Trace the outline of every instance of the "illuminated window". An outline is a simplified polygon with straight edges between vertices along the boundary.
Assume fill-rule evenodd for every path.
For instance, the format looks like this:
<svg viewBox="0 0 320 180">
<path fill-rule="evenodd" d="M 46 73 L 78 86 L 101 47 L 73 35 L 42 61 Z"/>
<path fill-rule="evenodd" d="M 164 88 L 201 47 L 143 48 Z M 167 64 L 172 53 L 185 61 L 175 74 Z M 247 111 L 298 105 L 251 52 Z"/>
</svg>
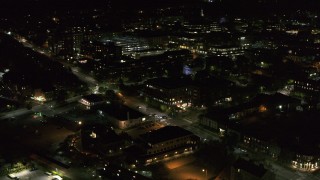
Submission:
<svg viewBox="0 0 320 180">
<path fill-rule="evenodd" d="M 259 112 L 263 112 L 267 111 L 267 108 L 265 106 L 261 105 L 259 108 Z"/>
<path fill-rule="evenodd" d="M 93 131 L 90 135 L 90 137 L 95 139 L 96 137 L 97 139 L 97 134 L 94 132 Z"/>
</svg>

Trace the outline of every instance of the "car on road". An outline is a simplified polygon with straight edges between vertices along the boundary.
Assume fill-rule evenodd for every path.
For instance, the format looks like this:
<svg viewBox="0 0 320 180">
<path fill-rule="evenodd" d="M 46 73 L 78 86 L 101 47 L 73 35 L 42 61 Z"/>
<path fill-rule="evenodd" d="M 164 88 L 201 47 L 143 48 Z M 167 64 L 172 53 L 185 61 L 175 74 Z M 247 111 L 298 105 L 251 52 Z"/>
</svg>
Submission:
<svg viewBox="0 0 320 180">
<path fill-rule="evenodd" d="M 12 174 L 8 174 L 7 176 L 8 178 L 18 180 L 19 178 L 20 177 L 16 177 L 16 176 Z"/>
<path fill-rule="evenodd" d="M 53 173 L 47 172 L 45 172 L 46 175 L 51 176 L 52 174 Z"/>
<path fill-rule="evenodd" d="M 31 171 L 35 171 L 39 169 L 35 167 L 34 167 L 33 167 L 29 170 Z"/>
<path fill-rule="evenodd" d="M 53 176 L 52 180 L 62 180 L 62 178 L 60 176 L 56 175 L 54 176 Z"/>
</svg>

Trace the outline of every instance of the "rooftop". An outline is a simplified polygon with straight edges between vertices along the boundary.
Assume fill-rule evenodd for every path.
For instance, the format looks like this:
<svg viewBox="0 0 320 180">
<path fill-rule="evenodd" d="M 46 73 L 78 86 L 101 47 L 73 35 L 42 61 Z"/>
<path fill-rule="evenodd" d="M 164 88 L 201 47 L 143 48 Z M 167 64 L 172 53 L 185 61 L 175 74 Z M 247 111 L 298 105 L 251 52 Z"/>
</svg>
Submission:
<svg viewBox="0 0 320 180">
<path fill-rule="evenodd" d="M 299 103 L 301 102 L 297 99 L 289 96 L 284 95 L 280 93 L 276 93 L 272 95 L 264 94 L 260 94 L 256 96 L 257 97 L 252 100 L 258 102 L 256 103 L 267 104 L 280 104 L 285 103 L 283 104 L 292 103 Z"/>
<path fill-rule="evenodd" d="M 320 155 L 319 147 L 318 147 L 320 136 L 318 132 L 319 122 L 318 120 L 320 115 L 319 111 L 305 111 L 301 112 L 293 110 L 286 112 L 279 112 L 275 113 L 273 110 L 262 112 L 253 112 L 239 119 L 235 119 L 229 120 L 228 114 L 238 112 L 254 106 L 259 106 L 259 104 L 270 105 L 279 103 L 278 105 L 282 103 L 292 103 L 298 102 L 296 99 L 279 94 L 273 95 L 265 95 L 257 96 L 254 101 L 251 101 L 242 105 L 224 109 L 216 109 L 210 110 L 206 117 L 219 123 L 221 127 L 226 126 L 229 128 L 234 129 L 240 132 L 244 135 L 254 137 L 267 142 L 291 149 L 292 151 L 307 155 Z"/>
<path fill-rule="evenodd" d="M 155 144 L 177 138 L 186 136 L 193 135 L 193 133 L 180 127 L 176 126 L 167 126 L 162 128 L 145 134 L 139 136 L 147 143 Z"/>
<path fill-rule="evenodd" d="M 95 143 L 107 143 L 105 144 L 122 141 L 122 138 L 109 128 L 105 126 L 99 125 L 88 125 L 84 127 L 81 130 L 82 133 L 84 138 L 89 139 Z M 94 134 L 95 138 L 91 137 L 94 136 L 91 134 Z"/>
<path fill-rule="evenodd" d="M 258 108 L 260 105 L 275 106 L 283 104 L 288 104 L 295 103 L 293 104 L 298 104 L 301 102 L 297 99 L 289 96 L 284 95 L 280 93 L 276 93 L 271 95 L 267 94 L 260 94 L 255 97 L 251 100 L 242 104 L 235 106 L 227 108 L 219 108 L 211 110 L 206 114 L 206 117 L 213 118 L 219 115 L 224 117 L 228 117 L 228 115 L 246 110 L 247 109 L 254 108 Z"/>
<path fill-rule="evenodd" d="M 188 79 L 183 79 L 165 78 L 155 78 L 157 79 L 152 79 L 147 81 L 146 84 L 150 84 L 156 86 L 167 89 L 174 89 L 188 86 L 192 82 Z"/>
<path fill-rule="evenodd" d="M 104 101 L 104 97 L 103 99 L 102 95 L 96 94 L 89 94 L 91 95 L 86 95 L 82 97 L 82 98 L 87 100 L 91 102 L 99 102 Z"/>
<path fill-rule="evenodd" d="M 266 174 L 267 170 L 261 165 L 257 165 L 252 162 L 245 160 L 241 158 L 239 158 L 233 165 L 234 168 L 243 170 L 255 176 L 260 178 L 264 176 Z"/>
<path fill-rule="evenodd" d="M 104 104 L 98 107 L 98 109 L 110 116 L 120 120 L 127 120 L 129 116 L 130 119 L 135 119 L 140 118 L 145 116 L 144 114 L 136 110 L 130 108 L 130 107 L 123 105 L 119 103 L 115 103 L 113 104 Z"/>
</svg>

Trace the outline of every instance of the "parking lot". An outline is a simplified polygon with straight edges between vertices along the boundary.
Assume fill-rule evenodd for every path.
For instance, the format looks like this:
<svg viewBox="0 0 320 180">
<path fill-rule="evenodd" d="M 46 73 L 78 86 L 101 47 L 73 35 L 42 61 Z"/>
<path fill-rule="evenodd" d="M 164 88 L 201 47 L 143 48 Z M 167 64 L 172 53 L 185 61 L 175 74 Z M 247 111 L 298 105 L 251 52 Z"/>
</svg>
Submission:
<svg viewBox="0 0 320 180">
<path fill-rule="evenodd" d="M 13 172 L 12 177 L 16 177 L 21 180 L 48 180 L 59 179 L 59 177 L 54 175 L 49 175 L 44 172 L 45 171 L 39 170 L 32 171 L 28 170 L 24 170 L 23 171 L 16 173 L 14 173 Z M 0 180 L 10 180 L 15 178 L 11 178 L 8 176 L 2 176 L 1 178 L 0 176 Z"/>
</svg>

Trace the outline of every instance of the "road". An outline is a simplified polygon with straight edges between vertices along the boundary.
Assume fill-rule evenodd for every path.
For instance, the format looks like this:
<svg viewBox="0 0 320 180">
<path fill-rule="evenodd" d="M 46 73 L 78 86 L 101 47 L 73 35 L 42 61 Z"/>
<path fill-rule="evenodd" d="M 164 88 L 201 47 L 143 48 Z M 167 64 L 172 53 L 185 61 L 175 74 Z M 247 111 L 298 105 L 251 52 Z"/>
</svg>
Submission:
<svg viewBox="0 0 320 180">
<path fill-rule="evenodd" d="M 220 137 L 215 133 L 204 128 L 203 128 L 196 124 L 192 124 L 192 125 L 185 127 L 184 128 L 192 132 L 196 135 L 203 139 L 203 140 L 207 140 L 220 141 Z"/>
<path fill-rule="evenodd" d="M 54 111 L 56 110 L 51 107 L 57 105 L 57 101 L 53 101 L 49 102 L 34 106 L 32 109 L 22 108 L 12 111 L 4 113 L 1 117 L 1 113 L 0 115 L 0 120 L 11 118 L 12 118 L 34 112 L 41 112 L 46 115 L 51 116 L 57 113 L 61 113 L 66 111 L 69 109 L 61 109 L 58 111 Z M 29 42 L 23 37 L 12 32 L 9 34 L 10 33 L 6 33 L 10 35 L 24 46 L 24 47 L 31 48 L 32 50 L 45 55 L 51 58 L 51 56 L 50 52 L 45 49 L 36 46 L 30 42 Z M 82 80 L 88 84 L 90 86 L 96 86 L 97 83 L 95 79 L 85 75 L 78 71 L 78 68 L 74 67 L 76 68 L 72 68 L 72 70 L 75 74 L 77 76 Z M 76 96 L 66 100 L 67 103 L 71 103 L 76 101 L 80 99 L 82 97 L 80 96 Z"/>
<path fill-rule="evenodd" d="M 217 134 L 213 132 L 199 126 L 197 122 L 199 122 L 197 118 L 198 114 L 196 114 L 193 116 L 184 117 L 170 118 L 162 122 L 168 125 L 173 125 L 182 127 L 190 131 L 196 135 L 203 139 L 212 140 L 219 140 L 219 138 Z M 137 98 L 133 97 L 126 97 L 122 100 L 124 100 L 126 105 L 143 113 L 148 115 L 153 114 L 155 114 L 161 117 L 164 116 L 170 117 L 167 114 L 156 109 L 150 107 L 143 102 Z"/>
<path fill-rule="evenodd" d="M 74 74 L 81 80 L 85 82 L 89 87 L 94 87 L 98 85 L 98 81 L 96 80 L 92 77 L 85 74 L 80 71 L 78 67 L 74 67 L 69 65 L 69 64 L 64 63 L 62 64 L 66 67 L 70 67 L 73 73 Z"/>
<path fill-rule="evenodd" d="M 74 105 L 70 106 L 67 105 L 69 104 L 73 104 L 71 103 L 76 102 L 83 96 L 74 96 L 76 97 L 72 97 L 66 100 L 66 104 L 62 107 L 61 108 L 62 105 L 58 103 L 56 102 L 58 101 L 52 101 L 34 106 L 32 109 L 22 108 L 12 111 L 4 113 L 4 115 L 0 116 L 0 120 L 9 119 L 9 118 L 13 118 L 24 115 L 30 113 L 36 112 L 40 112 L 44 115 L 50 116 L 54 116 L 56 114 L 60 114 L 64 112 L 66 112 L 70 110 L 74 107 Z"/>
<path fill-rule="evenodd" d="M 217 134 L 198 125 L 196 117 L 198 116 L 196 115 L 194 116 L 180 117 L 166 120 L 167 124 L 179 126 L 190 131 L 201 138 L 203 140 L 220 140 L 220 138 Z M 273 172 L 275 173 L 276 177 L 277 180 L 320 180 L 320 173 L 316 174 L 304 173 L 297 171 L 295 171 L 277 164 L 278 163 L 272 162 L 268 162 L 271 166 L 267 168 Z M 135 109 L 136 109 L 145 114 L 156 114 L 160 116 L 168 116 L 168 115 L 156 109 L 148 107 L 146 104 L 137 98 L 133 97 L 126 97 L 124 98 L 126 105 L 127 105 Z"/>
<path fill-rule="evenodd" d="M 15 100 L 10 98 L 0 95 L 0 99 L 2 99 L 10 101 L 17 101 Z"/>
<path fill-rule="evenodd" d="M 15 173 L 15 176 L 22 180 L 31 180 L 29 179 L 36 180 L 50 180 L 54 178 L 52 177 L 51 177 L 45 174 L 43 171 L 39 170 L 34 171 L 24 170 L 19 173 Z M 0 180 L 10 180 L 10 178 L 6 176 L 2 176 L 4 177 L 0 177 Z"/>
<path fill-rule="evenodd" d="M 172 119 L 171 118 L 165 121 L 167 124 L 180 126 L 192 132 L 200 137 L 200 138 L 210 140 L 220 140 L 217 134 L 210 131 L 201 127 L 197 123 L 197 116 L 193 116 L 191 117 L 180 117 Z M 273 162 L 270 162 L 270 168 L 276 175 L 276 179 L 283 180 L 294 180 L 298 179 L 305 180 L 320 180 L 320 175 L 318 174 L 316 175 L 294 171 L 281 166 Z M 0 119 L 4 119 L 21 115 L 31 112 L 41 112 L 53 115 L 57 113 L 61 113 L 68 110 L 71 106 L 68 108 L 61 108 L 59 109 L 50 107 L 56 103 L 52 102 L 33 107 L 32 110 L 21 109 L 7 113 L 3 116 Z M 126 105 L 132 108 L 136 109 L 145 114 L 155 114 L 159 116 L 165 116 L 170 117 L 166 114 L 156 109 L 148 107 L 148 105 L 142 101 L 135 97 L 123 97 Z M 89 75 L 82 73 L 79 68 L 69 64 L 63 63 L 66 67 L 70 67 L 72 71 L 78 78 L 86 83 L 90 87 L 95 87 L 101 83 L 99 82 Z M 25 46 L 31 48 L 39 53 L 49 55 L 45 53 L 42 49 L 34 47 L 31 43 L 26 42 L 25 39 L 16 39 L 20 42 Z M 77 100 L 82 96 L 77 96 L 66 100 L 70 103 Z"/>
</svg>

